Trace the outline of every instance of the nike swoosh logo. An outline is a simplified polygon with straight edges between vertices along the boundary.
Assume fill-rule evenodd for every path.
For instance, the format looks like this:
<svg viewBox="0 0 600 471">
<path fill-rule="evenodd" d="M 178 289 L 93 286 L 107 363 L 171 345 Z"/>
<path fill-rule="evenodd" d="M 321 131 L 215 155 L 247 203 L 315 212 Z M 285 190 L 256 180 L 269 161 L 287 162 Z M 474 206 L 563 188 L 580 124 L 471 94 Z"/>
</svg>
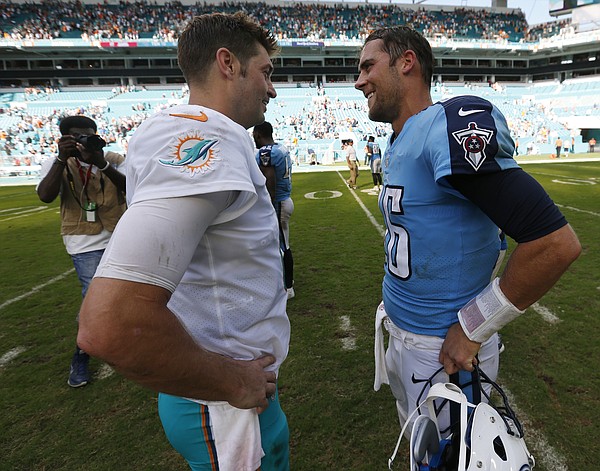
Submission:
<svg viewBox="0 0 600 471">
<path fill-rule="evenodd" d="M 484 112 L 486 110 L 481 109 L 465 110 L 464 111 L 462 107 L 458 110 L 458 115 L 462 117 L 467 116 L 472 114 Z"/>
<path fill-rule="evenodd" d="M 208 118 L 206 114 L 202 112 L 201 111 L 199 115 L 177 114 L 173 114 L 175 113 L 170 114 L 170 116 L 177 117 L 194 120 L 198 121 L 205 122 L 209 119 Z"/>
</svg>

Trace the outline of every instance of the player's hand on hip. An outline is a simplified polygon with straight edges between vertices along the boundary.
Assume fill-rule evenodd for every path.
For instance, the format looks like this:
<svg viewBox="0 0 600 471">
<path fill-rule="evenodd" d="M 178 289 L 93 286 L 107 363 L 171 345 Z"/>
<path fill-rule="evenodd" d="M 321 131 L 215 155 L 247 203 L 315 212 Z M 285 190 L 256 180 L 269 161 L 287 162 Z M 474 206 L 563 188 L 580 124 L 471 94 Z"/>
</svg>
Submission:
<svg viewBox="0 0 600 471">
<path fill-rule="evenodd" d="M 269 399 L 274 398 L 276 391 L 276 375 L 274 371 L 267 371 L 266 368 L 275 362 L 275 358 L 271 355 L 266 355 L 255 360 L 247 361 L 235 361 L 236 365 L 239 370 L 236 376 L 239 382 L 234 388 L 232 397 L 228 401 L 232 406 L 243 409 L 257 408 L 259 414 L 265 410 L 269 404 Z"/>
<path fill-rule="evenodd" d="M 442 345 L 439 356 L 439 360 L 444 367 L 445 372 L 449 375 L 457 372 L 460 370 L 473 371 L 474 367 L 477 363 L 476 355 L 479 351 L 481 344 L 470 340 L 465 334 L 459 322 L 451 326 Z"/>
</svg>

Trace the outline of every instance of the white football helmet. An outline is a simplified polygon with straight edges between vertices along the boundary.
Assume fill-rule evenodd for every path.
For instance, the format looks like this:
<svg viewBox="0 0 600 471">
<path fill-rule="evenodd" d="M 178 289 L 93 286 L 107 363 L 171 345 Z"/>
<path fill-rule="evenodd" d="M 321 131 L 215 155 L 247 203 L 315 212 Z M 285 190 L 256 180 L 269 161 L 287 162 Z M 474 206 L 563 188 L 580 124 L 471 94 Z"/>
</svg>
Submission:
<svg viewBox="0 0 600 471">
<path fill-rule="evenodd" d="M 502 398 L 504 405 L 495 406 L 482 402 L 476 405 L 469 403 L 465 395 L 457 385 L 450 383 L 436 383 L 431 386 L 426 399 L 422 404 L 426 404 L 430 415 L 419 415 L 413 425 L 410 441 L 410 471 L 531 471 L 535 465 L 535 459 L 527 449 L 523 436 L 523 430 L 516 416 L 508 404 L 507 398 L 501 388 L 477 368 L 481 380 L 492 385 Z M 436 416 L 435 400 L 450 401 L 460 405 L 460 420 L 447 439 L 442 439 Z M 390 469 L 398 448 L 399 442 L 389 463 Z"/>
</svg>

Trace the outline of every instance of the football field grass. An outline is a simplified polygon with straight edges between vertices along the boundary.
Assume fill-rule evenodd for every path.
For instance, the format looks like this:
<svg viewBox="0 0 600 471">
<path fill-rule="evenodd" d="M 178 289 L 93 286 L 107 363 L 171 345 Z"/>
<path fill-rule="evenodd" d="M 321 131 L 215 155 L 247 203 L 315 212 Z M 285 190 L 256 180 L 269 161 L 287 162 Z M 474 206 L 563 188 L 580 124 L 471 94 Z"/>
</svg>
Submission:
<svg viewBox="0 0 600 471">
<path fill-rule="evenodd" d="M 92 384 L 76 390 L 67 386 L 68 367 L 75 344 L 76 316 L 80 303 L 80 286 L 59 234 L 58 201 L 46 206 L 38 201 L 33 186 L 0 187 L 0 437 L 0 470 L 186 470 L 187 465 L 166 441 L 156 411 L 156 394 L 120 377 L 100 361 L 91 359 Z M 292 330 L 289 356 L 281 368 L 279 382 L 281 403 L 287 414 L 291 435 L 291 470 L 296 471 L 344 470 L 385 470 L 399 431 L 394 402 L 386 385 L 378 392 L 373 392 L 373 316 L 381 297 L 383 253 L 381 229 L 383 223 L 368 172 L 362 170 L 355 193 L 343 183 L 348 174 L 343 167 L 338 171 L 294 174 L 293 196 L 295 208 L 291 221 L 291 243 L 294 254 L 296 297 L 287 304 Z M 501 331 L 507 349 L 501 356 L 500 383 L 510 394 L 525 428 L 526 440 L 537 461 L 536 470 L 597 470 L 600 429 L 600 241 L 600 162 L 558 163 L 523 165 L 545 187 L 576 231 L 584 248 L 581 256 L 550 292 L 532 309 Z M 405 443 L 394 468 L 408 470 Z"/>
</svg>

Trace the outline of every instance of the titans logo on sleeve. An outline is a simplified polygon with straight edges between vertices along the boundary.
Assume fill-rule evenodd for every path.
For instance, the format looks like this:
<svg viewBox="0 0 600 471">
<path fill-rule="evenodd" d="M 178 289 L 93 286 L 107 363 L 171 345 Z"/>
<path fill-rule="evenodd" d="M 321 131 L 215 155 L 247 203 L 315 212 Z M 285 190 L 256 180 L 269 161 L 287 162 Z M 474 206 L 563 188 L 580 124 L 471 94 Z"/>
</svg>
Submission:
<svg viewBox="0 0 600 471">
<path fill-rule="evenodd" d="M 512 158 L 513 144 L 506 121 L 503 117 L 489 101 L 475 96 L 460 96 L 441 102 L 446 115 L 448 141 L 451 158 L 452 170 L 453 174 L 489 173 L 499 171 L 502 166 L 498 159 Z"/>
<path fill-rule="evenodd" d="M 259 155 L 260 165 L 266 167 L 271 166 L 271 163 L 272 145 L 267 145 L 262 147 L 259 151 Z"/>
<path fill-rule="evenodd" d="M 467 128 L 456 131 L 452 133 L 457 142 L 461 144 L 465 151 L 464 157 L 473 167 L 477 171 L 486 158 L 486 148 L 494 134 L 494 131 L 479 128 L 475 122 L 470 122 Z"/>
</svg>

